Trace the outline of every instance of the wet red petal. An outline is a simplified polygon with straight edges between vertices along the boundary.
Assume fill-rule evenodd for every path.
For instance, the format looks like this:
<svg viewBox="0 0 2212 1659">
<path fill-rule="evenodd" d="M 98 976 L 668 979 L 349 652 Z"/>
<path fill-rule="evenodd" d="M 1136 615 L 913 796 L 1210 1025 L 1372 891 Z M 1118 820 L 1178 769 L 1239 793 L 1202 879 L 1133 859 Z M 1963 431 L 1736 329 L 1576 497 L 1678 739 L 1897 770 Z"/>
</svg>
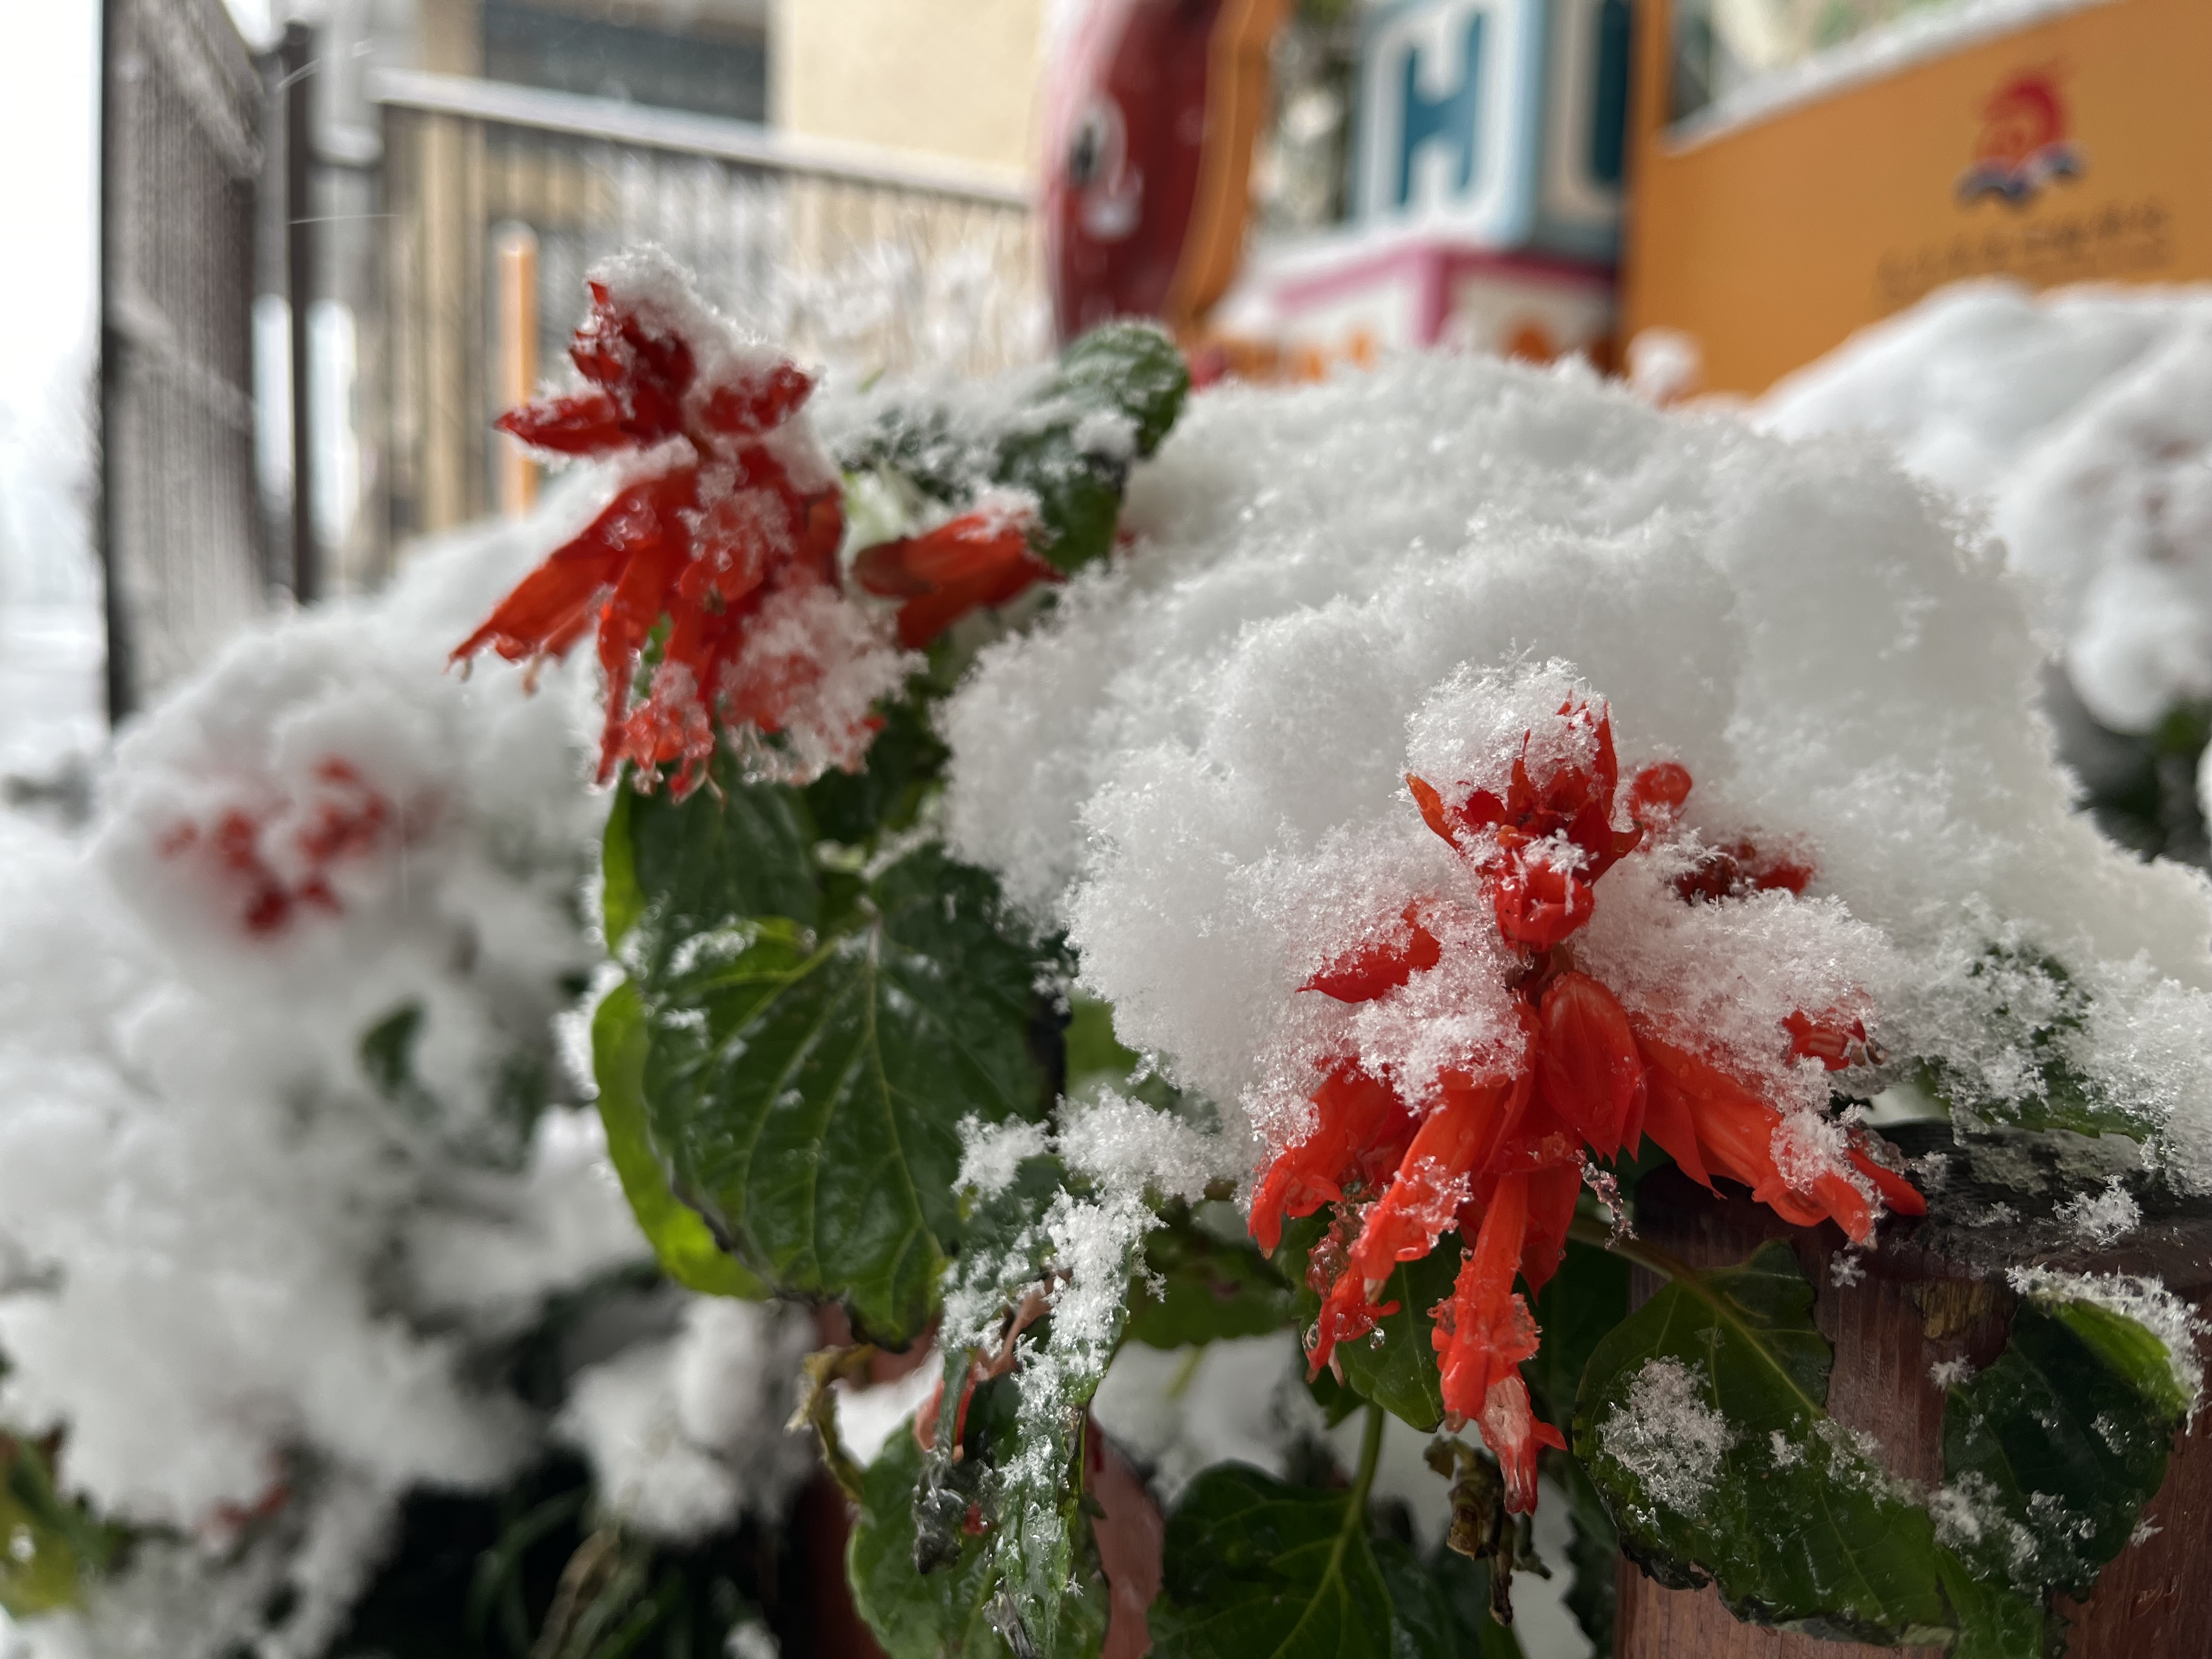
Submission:
<svg viewBox="0 0 2212 1659">
<path fill-rule="evenodd" d="M 622 428 L 622 410 L 614 397 L 602 389 L 544 399 L 507 411 L 495 422 L 497 428 L 538 448 L 564 454 L 599 454 L 628 446 L 632 441 Z"/>
<path fill-rule="evenodd" d="M 708 396 L 702 416 L 706 424 L 716 431 L 734 435 L 750 435 L 769 430 L 781 423 L 805 403 L 815 386 L 813 379 L 788 361 L 779 361 L 769 368 L 734 384 L 718 384 Z"/>
<path fill-rule="evenodd" d="M 1611 1158 L 1623 1145 L 1631 1125 L 1643 1121 L 1645 1091 L 1644 1071 L 1627 1018 L 1618 1001 L 1602 984 L 1582 973 L 1571 971 L 1558 975 L 1545 990 L 1540 1005 L 1536 1070 L 1547 1103 L 1603 1158 Z"/>
<path fill-rule="evenodd" d="M 958 516 L 919 536 L 878 544 L 864 550 L 854 561 L 854 573 L 863 589 L 879 597 L 905 599 L 898 617 L 899 639 L 908 648 L 921 648 L 970 611 L 1006 603 L 1037 581 L 1062 581 L 1062 574 L 1030 549 L 1025 520 L 1000 512 L 981 511 Z"/>
<path fill-rule="evenodd" d="M 1318 991 L 1344 1002 L 1358 1003 L 1372 1000 L 1406 983 L 1414 973 L 1434 968 L 1441 958 L 1441 945 L 1420 921 L 1419 900 L 1407 906 L 1401 917 L 1409 931 L 1407 937 L 1385 939 L 1334 963 L 1306 981 L 1299 989 Z"/>
<path fill-rule="evenodd" d="M 1512 1079 L 1477 1081 L 1456 1073 L 1445 1073 L 1439 1081 L 1439 1101 L 1423 1120 L 1382 1200 L 1370 1210 L 1352 1253 L 1353 1270 L 1370 1281 L 1384 1278 L 1398 1262 L 1425 1257 L 1442 1232 L 1449 1228 L 1468 1194 L 1468 1181 L 1511 1128 L 1528 1101 L 1532 1077 L 1525 1063 Z"/>
<path fill-rule="evenodd" d="M 1249 1223 L 1250 1233 L 1264 1251 L 1272 1254 L 1279 1243 L 1284 1218 L 1310 1215 L 1324 1203 L 1344 1199 L 1346 1183 L 1357 1176 L 1373 1187 L 1389 1178 L 1413 1134 L 1416 1121 L 1393 1089 L 1348 1060 L 1333 1065 L 1311 1097 L 1317 1110 L 1315 1127 L 1305 1139 L 1279 1153 L 1264 1174 L 1255 1196 Z"/>
</svg>

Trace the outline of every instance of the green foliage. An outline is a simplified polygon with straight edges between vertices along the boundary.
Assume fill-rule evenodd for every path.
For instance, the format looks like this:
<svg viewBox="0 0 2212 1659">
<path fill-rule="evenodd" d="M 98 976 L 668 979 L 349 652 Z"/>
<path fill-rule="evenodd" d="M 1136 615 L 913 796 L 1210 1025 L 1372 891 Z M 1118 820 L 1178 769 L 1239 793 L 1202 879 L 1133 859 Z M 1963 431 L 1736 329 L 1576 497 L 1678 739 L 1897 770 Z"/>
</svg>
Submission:
<svg viewBox="0 0 2212 1659">
<path fill-rule="evenodd" d="M 102 1524 L 82 1504 L 66 1498 L 56 1487 L 46 1453 L 32 1442 L 0 1435 L 0 1613 L 24 1619 L 76 1605 L 89 1579 L 107 1566 L 123 1540 L 119 1530 Z"/>
<path fill-rule="evenodd" d="M 1027 491 L 1039 504 L 1039 551 L 1061 570 L 1072 572 L 1110 551 L 1130 459 L 1152 453 L 1179 414 L 1188 392 L 1188 370 L 1173 340 L 1151 323 L 1118 322 L 1094 330 L 1072 343 L 998 429 L 978 433 L 963 428 L 952 408 L 912 400 L 889 410 L 878 425 L 849 445 L 839 459 L 848 471 L 890 466 L 931 496 L 963 504 L 983 486 L 997 485 Z M 1093 437 L 1102 420 L 1121 422 L 1131 450 L 1121 454 Z"/>
<path fill-rule="evenodd" d="M 1373 1336 L 1340 1345 L 1335 1352 L 1345 1388 L 1358 1398 L 1376 1403 L 1418 1430 L 1432 1431 L 1443 1420 L 1443 1407 L 1429 1310 L 1449 1297 L 1461 1255 L 1458 1234 L 1446 1233 L 1426 1259 L 1398 1266 L 1377 1298 L 1380 1305 L 1395 1302 L 1398 1308 L 1378 1322 Z M 1318 1317 L 1322 1296 L 1307 1283 L 1307 1259 L 1328 1228 L 1326 1211 L 1285 1224 L 1277 1258 L 1285 1279 L 1293 1286 L 1299 1328 L 1310 1330 Z"/>
<path fill-rule="evenodd" d="M 699 1213 L 678 1198 L 653 1144 L 643 1090 L 651 1035 L 636 986 L 626 980 L 608 991 L 593 1014 L 592 1044 L 599 1109 L 606 1135 L 609 1155 L 631 1207 L 664 1270 L 677 1282 L 700 1292 L 760 1299 L 769 1294 L 767 1285 L 723 1249 Z"/>
<path fill-rule="evenodd" d="M 861 1501 L 848 1547 L 849 1574 L 858 1607 L 890 1659 L 975 1659 L 1013 1652 L 1003 1633 L 1008 1616 L 989 1544 L 984 1536 L 959 1533 L 953 1553 L 928 1573 L 917 1572 L 914 1497 L 923 1474 L 924 1455 L 908 1434 L 895 1434 L 866 1473 Z M 1074 1587 L 1064 1589 L 1057 1614 L 1060 1653 L 1096 1653 L 1104 1637 L 1107 1592 L 1091 1551 L 1087 1522 L 1080 1528 L 1079 1547 L 1071 1548 Z"/>
<path fill-rule="evenodd" d="M 2086 1596 L 2102 1566 L 2124 1547 L 2146 1504 L 2164 1481 L 2170 1444 L 2191 1403 L 2174 1380 L 2162 1342 L 2141 1325 L 2092 1302 L 2054 1299 L 2025 1301 L 2014 1316 L 2008 1347 L 1992 1365 L 1948 1395 L 1944 1437 L 1946 1480 L 1974 1506 L 1977 1536 L 1960 1547 L 1983 1578 Z"/>
<path fill-rule="evenodd" d="M 1512 1632 L 1488 1618 L 1488 1577 L 1482 1565 L 1448 1553 L 1425 1564 L 1401 1540 L 1375 1531 L 1364 1501 L 1382 1419 L 1370 1417 L 1369 1450 L 1351 1490 L 1323 1491 L 1293 1486 L 1244 1465 L 1222 1464 L 1202 1472 L 1186 1490 L 1166 1524 L 1164 1586 L 1149 1620 L 1158 1659 L 1290 1659 L 1308 1655 L 1355 1659 L 1519 1659 Z"/>
<path fill-rule="evenodd" d="M 1248 1241 L 1224 1239 L 1183 1212 L 1149 1235 L 1144 1244 L 1144 1274 L 1133 1285 L 1127 1336 L 1153 1347 L 1168 1348 L 1265 1334 L 1291 1323 L 1296 1314 L 1291 1292 L 1274 1267 Z"/>
<path fill-rule="evenodd" d="M 1572 1444 L 1613 1513 L 1624 1549 L 1662 1582 L 1682 1587 L 1711 1579 L 1737 1616 L 1832 1637 L 1890 1644 L 1953 1640 L 1955 1652 L 2033 1659 L 2042 1651 L 2041 1607 L 2005 1587 L 1976 1583 L 1962 1562 L 1938 1542 L 1929 1510 L 1825 1411 L 1832 1352 L 1812 1322 L 1813 1294 L 1787 1243 L 1769 1243 L 1741 1267 L 1696 1273 L 1685 1269 L 1596 1346 L 1577 1400 Z M 1685 1377 L 1704 1425 L 1653 1421 L 1650 1402 L 1635 1398 L 1639 1378 Z"/>
<path fill-rule="evenodd" d="M 644 911 L 624 941 L 647 1031 L 639 1077 L 652 1146 L 668 1170 L 668 1188 L 702 1215 L 722 1245 L 777 1292 L 845 1301 L 862 1334 L 896 1346 L 926 1325 L 958 1221 L 952 1190 L 962 1118 L 1039 1117 L 1049 1103 L 1050 1077 L 1031 1047 L 1041 951 L 1006 926 L 994 880 L 923 843 L 871 873 L 814 864 L 806 803 L 794 793 L 728 779 L 719 795 L 702 791 L 683 803 L 635 796 L 623 819 Z"/>
</svg>

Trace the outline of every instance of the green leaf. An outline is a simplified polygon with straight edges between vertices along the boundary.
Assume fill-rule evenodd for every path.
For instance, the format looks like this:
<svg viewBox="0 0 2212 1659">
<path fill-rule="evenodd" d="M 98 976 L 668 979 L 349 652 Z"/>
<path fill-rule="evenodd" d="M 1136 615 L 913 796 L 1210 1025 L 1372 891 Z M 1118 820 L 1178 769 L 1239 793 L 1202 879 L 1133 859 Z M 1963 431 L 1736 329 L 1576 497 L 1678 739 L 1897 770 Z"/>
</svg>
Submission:
<svg viewBox="0 0 2212 1659">
<path fill-rule="evenodd" d="M 720 1249 L 702 1217 L 678 1199 L 652 1144 L 642 1085 L 651 1037 L 635 985 L 624 981 L 608 991 L 593 1015 L 592 1043 L 599 1109 L 605 1128 L 609 1153 L 630 1206 L 664 1269 L 678 1283 L 701 1292 L 763 1300 L 770 1293 L 766 1284 Z"/>
<path fill-rule="evenodd" d="M 917 678 L 908 696 L 880 706 L 884 726 L 871 743 L 861 770 L 851 773 L 831 769 L 805 788 L 805 798 L 817 836 L 848 847 L 865 847 L 881 833 L 903 831 L 911 825 L 941 775 L 951 751 L 937 736 L 929 717 L 927 694 L 939 690 Z"/>
<path fill-rule="evenodd" d="M 810 929 L 822 923 L 822 901 L 811 852 L 817 836 L 798 791 L 743 781 L 726 753 L 714 763 L 713 785 L 678 803 L 665 792 L 647 795 L 621 791 L 603 844 L 610 946 L 626 941 L 639 921 L 651 921 L 640 937 L 647 954 L 643 965 L 650 975 L 666 972 L 670 957 L 700 938 L 755 917 L 780 916 Z"/>
<path fill-rule="evenodd" d="M 1296 1316 L 1291 1293 L 1273 1266 L 1249 1242 L 1226 1242 L 1199 1225 L 1185 1212 L 1147 1237 L 1144 1248 L 1145 1274 L 1133 1285 L 1126 1335 L 1153 1347 L 1168 1348 L 1265 1334 L 1291 1323 Z"/>
<path fill-rule="evenodd" d="M 1584 1368 L 1599 1342 L 1628 1315 L 1630 1309 L 1630 1263 L 1606 1249 L 1571 1238 L 1556 1272 L 1534 1302 L 1534 1311 L 1542 1335 L 1538 1354 L 1522 1368 L 1540 1414 L 1552 1423 L 1564 1425 L 1572 1412 Z"/>
<path fill-rule="evenodd" d="M 1677 1276 L 1598 1345 L 1585 1370 L 1574 1419 L 1574 1448 L 1613 1513 L 1624 1551 L 1662 1582 L 1683 1588 L 1711 1578 L 1737 1617 L 1828 1637 L 1892 1644 L 1960 1641 L 1959 1648 L 2030 1659 L 2039 1654 L 2040 1609 L 2002 1584 L 1977 1582 L 1937 1540 L 1932 1516 L 1825 1410 L 1832 1352 L 1811 1320 L 1814 1296 L 1786 1243 L 1769 1243 L 1741 1267 L 1698 1273 L 1673 1264 Z"/>
<path fill-rule="evenodd" d="M 1379 1304 L 1398 1303 L 1397 1310 L 1379 1321 L 1372 1335 L 1339 1346 L 1336 1352 L 1344 1384 L 1359 1397 L 1381 1405 L 1416 1429 L 1430 1432 L 1443 1420 L 1443 1408 L 1430 1310 L 1449 1297 L 1460 1260 L 1459 1235 L 1447 1232 L 1425 1259 L 1398 1266 L 1378 1297 Z M 1310 1329 L 1318 1317 L 1322 1296 L 1307 1284 L 1307 1259 L 1328 1225 L 1326 1211 L 1286 1224 L 1278 1256 L 1282 1276 L 1293 1288 L 1300 1329 Z"/>
<path fill-rule="evenodd" d="M 848 1569 L 857 1606 L 890 1659 L 939 1659 L 939 1656 L 997 1656 L 1012 1651 L 993 1620 L 1004 1619 L 996 1574 L 984 1538 L 962 1535 L 956 1556 L 927 1575 L 916 1570 L 913 1497 L 922 1472 L 923 1455 L 908 1432 L 894 1433 L 866 1474 L 861 1503 L 848 1546 Z M 1057 1654 L 1070 1656 L 1096 1653 L 1103 1643 L 1107 1617 L 1107 1589 L 1096 1565 L 1086 1522 L 1075 1558 L 1075 1586 L 1064 1593 L 1059 1611 Z"/>
<path fill-rule="evenodd" d="M 1189 390 L 1188 368 L 1179 346 L 1164 329 L 1147 322 L 1123 321 L 1098 325 L 1065 349 L 1059 362 L 1059 385 L 1065 393 L 1094 409 L 1110 409 L 1126 415 L 1133 423 L 1137 453 L 1150 456 L 1166 435 L 1182 409 Z"/>
<path fill-rule="evenodd" d="M 2086 1596 L 2103 1566 L 2125 1546 L 2147 1502 L 2164 1481 L 2170 1446 L 2191 1402 L 2172 1376 L 2163 1343 L 2142 1325 L 2092 1302 L 2052 1298 L 2025 1300 L 2015 1313 L 2008 1346 L 1993 1364 L 1948 1395 L 1944 1438 L 1946 1480 L 1971 1517 L 1961 1552 L 1984 1578 Z"/>
<path fill-rule="evenodd" d="M 1039 551 L 1069 573 L 1105 555 L 1111 549 L 1130 459 L 1152 453 L 1179 414 L 1189 390 L 1187 368 L 1175 342 L 1154 324 L 1126 321 L 1104 325 L 1073 343 L 998 431 L 975 432 L 973 410 L 909 402 L 887 410 L 876 427 L 848 445 L 839 461 L 848 473 L 889 465 L 930 495 L 957 504 L 993 484 L 1025 490 L 1037 501 L 1042 532 Z M 1123 422 L 1130 453 L 1120 453 L 1110 436 L 1101 441 L 1099 428 Z"/>
<path fill-rule="evenodd" d="M 2057 958 L 1992 944 L 1968 969 L 1968 977 L 1985 984 L 1996 1001 L 1986 1017 L 2011 1048 L 2030 1056 L 2033 1083 L 2015 1095 L 1996 1096 L 1978 1076 L 1931 1057 L 1918 1066 L 1916 1084 L 1957 1118 L 1959 1107 L 1984 1119 L 2031 1131 L 2066 1130 L 2089 1136 L 2116 1133 L 2141 1141 L 2148 1132 L 2144 1121 L 2097 1090 L 2076 1063 L 2072 1050 L 2087 1026 L 2090 999 Z"/>
<path fill-rule="evenodd" d="M 1395 1659 L 1398 1655 L 1449 1653 L 1439 1633 L 1450 1619 L 1435 1587 L 1405 1553 L 1385 1566 L 1370 1537 L 1359 1493 L 1294 1488 L 1246 1465 L 1220 1464 L 1205 1470 L 1187 1488 L 1166 1524 L 1164 1592 L 1149 1616 L 1156 1659 L 1291 1659 L 1291 1656 L 1331 1656 L 1333 1659 Z"/>
<path fill-rule="evenodd" d="M 85 1506 L 67 1499 L 57 1490 L 46 1456 L 35 1443 L 0 1435 L 0 1613 L 24 1620 L 78 1605 L 88 1579 L 106 1569 L 124 1540 L 121 1529 L 100 1524 Z"/>
<path fill-rule="evenodd" d="M 651 1042 L 643 1078 L 654 1143 L 670 1160 L 675 1187 L 750 1268 L 785 1294 L 844 1298 L 860 1331 L 887 1346 L 904 1345 L 925 1327 L 959 1218 L 952 1187 L 961 1153 L 957 1124 L 970 1115 L 988 1122 L 1042 1115 L 1050 1081 L 1030 1046 L 1038 951 L 1003 931 L 995 881 L 928 844 L 908 853 L 859 887 L 848 928 L 823 939 L 775 915 L 652 944 L 646 954 L 660 966 L 645 987 Z"/>
</svg>

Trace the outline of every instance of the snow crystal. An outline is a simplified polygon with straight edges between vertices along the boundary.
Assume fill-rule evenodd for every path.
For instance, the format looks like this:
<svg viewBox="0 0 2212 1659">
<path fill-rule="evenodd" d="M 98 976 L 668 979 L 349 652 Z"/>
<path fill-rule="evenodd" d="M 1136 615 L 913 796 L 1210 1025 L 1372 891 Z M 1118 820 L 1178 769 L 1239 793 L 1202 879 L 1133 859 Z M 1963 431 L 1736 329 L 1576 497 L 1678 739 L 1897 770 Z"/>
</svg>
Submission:
<svg viewBox="0 0 2212 1659">
<path fill-rule="evenodd" d="M 2100 1248 L 2109 1245 L 2140 1225 L 2141 1213 L 2137 1201 L 2126 1188 L 2123 1176 L 2111 1176 L 2102 1192 L 2081 1193 L 2060 1206 L 2059 1218 L 2070 1223 L 2089 1243 Z"/>
<path fill-rule="evenodd" d="M 1493 774 L 1547 694 L 1607 699 L 1624 776 L 1658 757 L 1680 762 L 1695 784 L 1673 843 L 1612 868 L 1574 951 L 1623 1000 L 1763 1068 L 1760 1085 L 1793 1112 L 1779 1154 L 1832 1169 L 1838 1136 L 1820 1069 L 1784 1062 L 1775 1021 L 1816 1001 L 1863 1016 L 1892 1066 L 1861 1071 L 1869 1091 L 1901 1083 L 1925 1060 L 1988 1115 L 2046 1088 L 2044 1063 L 2060 1054 L 2094 1097 L 2136 1115 L 2185 1188 L 2212 1186 L 2212 890 L 2194 872 L 2134 861 L 2080 817 L 2033 701 L 2042 658 L 2024 589 L 1952 510 L 1868 445 L 1787 443 L 1719 414 L 1667 414 L 1587 378 L 1438 356 L 1293 391 L 1224 387 L 1200 398 L 1130 486 L 1127 554 L 1072 580 L 1036 629 L 988 647 L 941 718 L 955 751 L 946 822 L 957 853 L 998 870 L 1016 902 L 1068 927 L 1087 992 L 1113 1002 L 1119 1039 L 1278 1145 L 1304 1129 L 1316 1058 L 1356 1048 L 1416 1085 L 1446 1062 L 1480 1064 L 1511 1031 L 1510 1003 L 1478 953 L 1489 923 L 1459 860 L 1419 821 L 1402 775 L 1428 764 L 1455 788 Z M 1434 900 L 1437 927 L 1466 926 L 1468 948 L 1389 996 L 1356 1008 L 1296 989 L 1320 967 L 1394 930 L 1409 897 Z M 1743 840 L 1807 856 L 1816 872 L 1807 895 L 1684 905 L 1670 888 L 1682 860 Z M 2039 1024 L 2027 991 L 2065 1004 Z"/>
<path fill-rule="evenodd" d="M 1255 1149 L 1238 1146 L 1222 1135 L 1205 1133 L 1170 1113 L 1125 1097 L 1110 1090 L 1100 1089 L 1089 1100 L 1065 1103 L 1057 1145 L 1070 1168 L 1113 1190 L 1148 1189 L 1161 1197 L 1198 1202 L 1214 1181 L 1238 1182 L 1250 1170 Z"/>
<path fill-rule="evenodd" d="M 1684 1517 L 1696 1517 L 1719 1475 L 1722 1460 L 1739 1438 L 1722 1413 L 1705 1402 L 1704 1393 L 1708 1385 L 1703 1366 L 1664 1358 L 1648 1360 L 1632 1380 L 1626 1399 L 1613 1405 L 1597 1431 L 1602 1452 L 1620 1464 L 1649 1499 Z"/>
<path fill-rule="evenodd" d="M 1971 1381 L 1976 1372 L 1972 1363 L 1962 1358 L 1935 1361 L 1930 1364 L 1929 1371 L 1929 1381 L 1939 1389 L 1947 1390 L 1961 1386 Z"/>
<path fill-rule="evenodd" d="M 1790 1439 L 1783 1431 L 1776 1430 L 1770 1432 L 1770 1451 L 1775 1467 L 1778 1469 L 1789 1469 L 1802 1465 L 1806 1455 L 1804 1447 Z"/>
<path fill-rule="evenodd" d="M 1046 1126 L 1015 1121 L 988 1125 L 972 1114 L 957 1125 L 963 1152 L 954 1184 L 956 1189 L 971 1189 L 984 1200 L 998 1196 L 1011 1185 L 1023 1160 L 1044 1154 L 1050 1150 L 1050 1134 Z"/>
<path fill-rule="evenodd" d="M 418 550 L 386 594 L 272 623 L 250 634 L 125 733 L 101 781 L 101 809 L 82 842 L 0 813 L 0 1419 L 13 1431 L 64 1431 L 58 1478 L 106 1518 L 226 1544 L 143 1544 L 77 1617 L 40 1627 L 101 1654 L 196 1659 L 253 1643 L 269 1655 L 319 1652 L 384 1548 L 390 1515 L 410 1486 L 489 1488 L 543 1449 L 548 1425 L 490 1378 L 550 1298 L 651 1261 L 569 1073 L 588 1070 L 588 1030 L 574 1013 L 574 987 L 594 965 L 581 896 L 605 801 L 586 787 L 590 664 L 543 666 L 534 697 L 520 673 L 448 673 L 445 654 L 515 581 L 605 500 L 605 481 L 580 472 L 556 486 L 538 516 Z M 731 1413 L 782 1410 L 744 1370 L 698 1332 L 654 1354 L 660 1393 L 688 1437 L 723 1467 L 759 1433 Z M 721 1497 L 773 1502 L 778 1486 L 746 1472 Z M 289 1493 L 242 1539 L 223 1519 Z M 279 1626 L 264 1614 L 289 1585 Z"/>
<path fill-rule="evenodd" d="M 741 1510 L 774 1516 L 814 1465 L 809 1437 L 786 1431 L 799 1365 L 811 1340 L 808 1320 L 796 1309 L 701 1297 L 689 1302 L 683 1334 L 668 1342 L 631 1349 L 580 1373 L 556 1430 L 585 1450 L 603 1500 L 621 1518 L 656 1536 L 679 1542 L 692 1541 L 734 1521 Z"/>
</svg>

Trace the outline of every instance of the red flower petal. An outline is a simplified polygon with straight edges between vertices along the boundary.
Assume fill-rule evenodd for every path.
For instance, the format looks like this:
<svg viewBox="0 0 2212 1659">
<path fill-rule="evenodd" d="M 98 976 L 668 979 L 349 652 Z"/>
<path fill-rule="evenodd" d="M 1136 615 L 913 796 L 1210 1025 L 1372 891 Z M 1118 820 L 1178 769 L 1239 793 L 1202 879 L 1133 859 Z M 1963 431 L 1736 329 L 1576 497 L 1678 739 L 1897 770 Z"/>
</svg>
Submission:
<svg viewBox="0 0 2212 1659">
<path fill-rule="evenodd" d="M 1602 984 L 1583 974 L 1571 971 L 1558 975 L 1545 990 L 1540 1006 L 1536 1071 L 1547 1103 L 1603 1158 L 1611 1158 L 1627 1139 L 1632 1126 L 1641 1125 L 1645 1108 L 1644 1071 L 1627 1018 L 1618 1001 Z"/>
<path fill-rule="evenodd" d="M 1417 901 L 1407 906 L 1401 918 L 1411 932 L 1407 939 L 1391 938 L 1367 946 L 1309 978 L 1299 988 L 1321 992 L 1340 1000 L 1353 1004 L 1372 1000 L 1406 983 L 1414 973 L 1431 969 L 1441 960 L 1441 944 L 1419 921 L 1420 902 Z"/>
</svg>

